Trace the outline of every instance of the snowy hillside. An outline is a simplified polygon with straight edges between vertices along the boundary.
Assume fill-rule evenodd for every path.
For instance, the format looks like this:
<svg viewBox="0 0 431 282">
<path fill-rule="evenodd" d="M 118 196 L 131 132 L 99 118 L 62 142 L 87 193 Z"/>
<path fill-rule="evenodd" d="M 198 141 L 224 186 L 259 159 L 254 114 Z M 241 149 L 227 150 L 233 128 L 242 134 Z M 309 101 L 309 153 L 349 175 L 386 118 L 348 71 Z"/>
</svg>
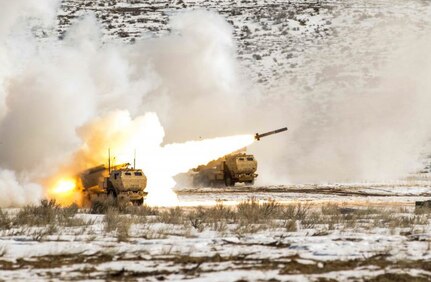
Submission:
<svg viewBox="0 0 431 282">
<path fill-rule="evenodd" d="M 63 34 L 69 25 L 78 17 L 90 11 L 94 13 L 103 27 L 103 32 L 106 38 L 131 42 L 142 38 L 157 37 L 169 32 L 169 15 L 185 9 L 207 9 L 221 13 L 233 27 L 234 37 L 238 47 L 238 57 L 244 69 L 250 70 L 248 74 L 267 91 L 277 86 L 297 83 L 304 91 L 309 91 L 330 77 L 335 76 L 331 81 L 341 80 L 338 86 L 344 86 L 342 80 L 347 79 L 361 85 L 374 83 L 373 69 L 385 62 L 388 52 L 399 46 L 392 46 L 397 43 L 394 39 L 405 36 L 400 29 L 406 30 L 417 37 L 431 25 L 431 10 L 429 1 L 388 1 L 384 0 L 374 1 L 365 0 L 305 1 L 289 1 L 277 0 L 273 1 L 255 0 L 176 1 L 100 0 L 91 1 L 71 0 L 63 0 L 59 17 L 59 33 Z M 386 37 L 384 44 L 370 44 L 381 34 L 375 30 L 384 25 Z M 315 59 L 316 55 L 321 59 L 317 63 Z M 369 59 L 364 61 L 364 56 Z"/>
</svg>

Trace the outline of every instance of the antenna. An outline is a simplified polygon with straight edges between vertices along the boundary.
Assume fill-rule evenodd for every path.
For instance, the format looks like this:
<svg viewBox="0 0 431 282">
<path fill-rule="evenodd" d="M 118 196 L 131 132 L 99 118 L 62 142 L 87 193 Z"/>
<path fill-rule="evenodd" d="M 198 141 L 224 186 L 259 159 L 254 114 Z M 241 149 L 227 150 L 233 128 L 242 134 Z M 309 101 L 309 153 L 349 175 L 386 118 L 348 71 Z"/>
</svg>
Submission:
<svg viewBox="0 0 431 282">
<path fill-rule="evenodd" d="M 111 159 L 110 152 L 110 148 L 108 148 L 108 172 L 110 175 L 111 171 Z"/>
<path fill-rule="evenodd" d="M 134 151 L 134 158 L 133 169 L 136 169 L 136 148 Z"/>
</svg>

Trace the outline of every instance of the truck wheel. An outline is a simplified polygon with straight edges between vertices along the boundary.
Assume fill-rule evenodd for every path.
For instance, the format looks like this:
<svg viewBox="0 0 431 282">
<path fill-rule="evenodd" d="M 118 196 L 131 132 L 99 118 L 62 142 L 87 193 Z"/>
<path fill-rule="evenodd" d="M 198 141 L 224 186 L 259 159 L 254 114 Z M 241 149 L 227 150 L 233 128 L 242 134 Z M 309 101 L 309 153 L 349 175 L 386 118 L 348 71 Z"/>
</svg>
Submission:
<svg viewBox="0 0 431 282">
<path fill-rule="evenodd" d="M 194 179 L 193 177 L 193 182 L 192 183 L 193 187 L 197 188 L 195 187 L 201 187 L 202 186 L 200 181 L 195 177 Z"/>
<path fill-rule="evenodd" d="M 90 208 L 92 204 L 92 202 L 90 194 L 85 191 L 83 193 L 82 191 L 81 199 L 81 203 L 84 208 Z"/>
<path fill-rule="evenodd" d="M 110 189 L 109 191 L 108 189 L 108 201 L 113 202 L 111 203 L 115 203 L 117 200 L 117 195 L 115 191 Z"/>
<path fill-rule="evenodd" d="M 254 185 L 254 181 L 255 183 L 254 179 L 250 181 L 248 181 L 244 182 L 248 185 Z"/>
<path fill-rule="evenodd" d="M 143 198 L 139 200 L 136 200 L 132 201 L 132 204 L 135 206 L 142 206 L 144 202 L 144 199 Z"/>
<path fill-rule="evenodd" d="M 225 178 L 225 185 L 229 187 L 230 186 L 234 186 L 235 184 L 235 183 L 230 175 L 227 175 Z"/>
</svg>

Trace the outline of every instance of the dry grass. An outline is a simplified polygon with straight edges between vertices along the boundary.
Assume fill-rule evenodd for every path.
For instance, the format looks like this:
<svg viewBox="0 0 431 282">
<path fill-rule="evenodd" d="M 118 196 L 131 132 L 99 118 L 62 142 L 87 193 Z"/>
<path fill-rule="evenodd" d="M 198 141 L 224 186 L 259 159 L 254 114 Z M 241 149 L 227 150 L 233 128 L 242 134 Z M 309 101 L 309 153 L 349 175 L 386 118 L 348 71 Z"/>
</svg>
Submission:
<svg viewBox="0 0 431 282">
<path fill-rule="evenodd" d="M 53 200 L 42 200 L 39 206 L 26 206 L 19 211 L 14 217 L 10 218 L 13 226 L 45 226 L 49 225 L 62 226 L 80 226 L 86 224 L 83 220 L 75 217 L 78 211 L 78 207 L 76 205 L 72 205 L 67 207 L 61 207 Z"/>
<path fill-rule="evenodd" d="M 187 215 L 188 220 L 189 220 L 192 227 L 200 232 L 201 232 L 205 229 L 206 223 L 210 221 L 208 215 L 208 213 L 202 207 L 198 207 L 197 209 L 191 212 Z"/>
<path fill-rule="evenodd" d="M 126 206 L 124 209 L 120 210 L 119 211 L 124 214 L 128 214 L 140 217 L 153 216 L 155 216 L 159 214 L 159 210 L 158 208 L 150 207 L 146 205 L 141 205 L 143 206 Z"/>
<path fill-rule="evenodd" d="M 110 208 L 114 207 L 118 207 L 117 206 L 116 202 L 109 198 L 106 199 L 94 201 L 91 206 L 90 211 L 91 214 L 106 214 Z"/>
<path fill-rule="evenodd" d="M 161 222 L 169 224 L 184 224 L 185 220 L 184 213 L 183 209 L 179 207 L 174 207 L 176 208 L 171 208 L 167 210 L 160 212 L 157 218 L 159 222 Z"/>
<path fill-rule="evenodd" d="M 277 219 L 281 218 L 283 214 L 282 210 L 281 205 L 274 200 L 270 199 L 269 201 L 265 202 L 259 202 L 256 198 L 252 198 L 242 202 L 237 206 L 237 214 L 240 221 L 244 221 L 248 223 L 258 223 L 263 222 L 268 220 Z"/>
<path fill-rule="evenodd" d="M 191 237 L 207 229 L 219 232 L 223 234 L 234 234 L 240 237 L 263 230 L 275 229 L 287 232 L 295 232 L 302 230 L 315 229 L 314 234 L 326 234 L 332 230 L 345 230 L 358 231 L 376 228 L 387 228 L 391 234 L 411 234 L 419 232 L 428 226 L 431 218 L 431 214 L 414 212 L 405 208 L 346 208 L 331 204 L 318 207 L 303 204 L 283 205 L 273 200 L 259 201 L 255 198 L 251 198 L 240 203 L 236 206 L 224 206 L 222 201 L 211 207 L 183 208 L 178 207 L 161 209 L 145 206 L 126 206 L 120 207 L 108 202 L 103 203 L 90 212 L 103 212 L 104 216 L 103 222 L 105 232 L 114 232 L 119 241 L 126 241 L 130 236 L 130 229 L 133 224 L 141 224 L 162 223 L 170 225 L 176 225 L 177 232 Z M 56 228 L 62 226 L 91 228 L 95 222 L 87 221 L 75 216 L 79 211 L 78 206 L 61 207 L 53 201 L 42 201 L 40 205 L 23 207 L 15 216 L 0 210 L 0 229 L 7 230 L 16 227 L 30 227 L 34 226 L 46 227 L 46 230 L 34 235 L 38 239 L 57 232 Z M 156 237 L 164 237 L 169 236 L 168 232 L 162 236 L 149 234 L 141 236 Z M 161 233 L 154 231 L 147 231 L 151 233 Z"/>
<path fill-rule="evenodd" d="M 107 232 L 111 232 L 116 230 L 122 221 L 123 219 L 120 215 L 117 209 L 108 209 L 104 216 L 105 231 Z"/>
<path fill-rule="evenodd" d="M 12 226 L 12 222 L 10 217 L 7 213 L 0 209 L 0 229 L 8 229 Z"/>
<path fill-rule="evenodd" d="M 114 208 L 109 208 L 104 216 L 105 231 L 109 233 L 115 231 L 116 235 L 118 241 L 128 241 L 130 236 L 129 232 L 131 226 L 134 222 L 133 218 L 130 216 L 120 214 L 118 210 Z"/>
<path fill-rule="evenodd" d="M 7 252 L 7 246 L 5 245 L 1 245 L 0 248 L 0 257 L 3 257 Z"/>
<path fill-rule="evenodd" d="M 331 204 L 318 208 L 303 204 L 291 205 L 282 205 L 273 200 L 265 201 L 259 201 L 255 198 L 251 198 L 233 207 L 224 206 L 221 202 L 212 207 L 199 207 L 188 211 L 178 207 L 156 212 L 153 221 L 177 225 L 183 225 L 185 229 L 191 227 L 199 232 L 209 229 L 221 232 L 232 230 L 236 235 L 241 236 L 267 229 L 282 228 L 288 232 L 295 232 L 299 229 L 316 229 L 324 233 L 330 230 L 362 229 L 363 230 L 381 227 L 393 229 L 407 228 L 413 226 L 427 226 L 431 216 L 425 213 L 419 215 L 405 209 L 383 208 L 346 208 Z"/>
<path fill-rule="evenodd" d="M 321 275 L 330 272 L 368 268 L 385 270 L 389 267 L 396 267 L 400 269 L 421 269 L 429 271 L 429 261 L 391 261 L 391 245 L 383 245 L 362 258 L 353 260 L 333 260 L 311 263 L 302 263 L 295 254 L 288 260 L 257 259 L 243 254 L 236 256 L 217 255 L 213 257 L 192 257 L 186 252 L 186 256 L 168 239 L 174 237 L 189 238 L 206 236 L 200 232 L 211 230 L 218 232 L 217 237 L 226 237 L 220 240 L 229 244 L 249 246 L 251 251 L 255 245 L 271 248 L 288 248 L 295 244 L 295 238 L 302 236 L 324 236 L 342 234 L 329 240 L 349 241 L 353 244 L 363 241 L 364 234 L 388 232 L 408 237 L 406 240 L 423 241 L 423 233 L 429 233 L 430 214 L 417 214 L 412 209 L 386 208 L 347 208 L 335 205 L 324 205 L 319 207 L 301 204 L 283 205 L 272 200 L 264 202 L 253 198 L 234 206 L 225 206 L 220 202 L 212 207 L 182 208 L 150 208 L 146 206 L 121 208 L 117 206 L 108 207 L 102 216 L 87 216 L 93 219 L 89 226 L 76 227 L 74 220 L 83 216 L 75 216 L 79 211 L 76 206 L 62 208 L 52 202 L 43 202 L 38 206 L 30 206 L 22 209 L 15 214 L 0 211 L 0 226 L 3 230 L 1 236 L 12 236 L 18 232 L 34 241 L 57 240 L 64 240 L 63 235 L 69 236 L 72 231 L 76 235 L 86 234 L 77 238 L 89 242 L 103 238 L 114 238 L 121 242 L 140 242 L 144 239 L 169 240 L 161 243 L 163 249 L 159 253 L 161 263 L 172 261 L 173 264 L 181 264 L 188 273 L 192 270 L 199 274 L 201 263 L 210 261 L 221 262 L 232 262 L 236 269 L 250 270 L 250 268 L 276 271 L 282 275 L 294 275 L 298 274 Z M 386 279 L 411 279 L 408 281 L 424 281 L 430 277 L 386 275 L 371 278 L 375 281 L 391 281 Z M 42 266 L 59 263 L 50 258 L 46 260 L 43 256 L 41 260 L 18 261 L 19 268 L 39 263 Z M 261 242 L 250 235 L 264 231 L 261 235 L 274 239 L 270 242 Z M 424 256 L 431 250 L 431 242 L 419 242 L 423 248 Z M 81 255 L 69 257 L 71 261 L 78 262 Z M 129 278 L 141 275 L 132 272 L 126 275 Z M 105 256 L 97 256 L 93 259 L 105 261 Z M 8 251 L 0 247 L 0 257 Z M 137 260 L 144 259 L 140 254 L 130 254 L 137 255 Z M 106 259 L 111 262 L 114 256 L 110 255 Z M 117 254 L 114 259 L 121 258 L 122 254 Z M 122 258 L 130 262 L 130 256 Z M 73 226 L 76 228 L 61 228 L 65 226 Z M 3 267 L 8 267 L 7 262 L 3 262 Z M 230 240 L 235 236 L 241 240 Z"/>
<path fill-rule="evenodd" d="M 304 220 L 308 215 L 310 213 L 311 207 L 310 205 L 296 204 L 298 205 L 289 205 L 284 207 L 283 214 L 284 219 L 295 220 Z"/>
<path fill-rule="evenodd" d="M 42 200 L 39 206 L 26 206 L 20 210 L 14 219 L 14 225 L 43 226 L 56 223 L 56 218 L 60 209 L 60 206 L 56 204 L 54 200 L 49 201 L 47 200 Z"/>
</svg>

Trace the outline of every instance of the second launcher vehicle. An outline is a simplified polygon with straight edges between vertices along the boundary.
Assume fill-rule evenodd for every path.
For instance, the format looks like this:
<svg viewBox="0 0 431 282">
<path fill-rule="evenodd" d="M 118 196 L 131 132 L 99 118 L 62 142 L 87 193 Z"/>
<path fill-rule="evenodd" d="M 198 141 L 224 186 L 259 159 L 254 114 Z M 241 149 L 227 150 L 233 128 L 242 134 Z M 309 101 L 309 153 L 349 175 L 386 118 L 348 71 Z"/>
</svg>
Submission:
<svg viewBox="0 0 431 282">
<path fill-rule="evenodd" d="M 193 181 L 193 186 L 198 187 L 204 187 L 233 186 L 237 183 L 244 183 L 247 185 L 253 185 L 256 177 L 258 176 L 257 172 L 257 161 L 254 155 L 245 153 L 245 148 L 212 161 L 205 165 L 202 165 L 190 171 Z M 255 138 L 258 142 L 262 138 L 271 135 L 287 131 L 287 127 L 261 134 L 256 133 Z"/>
</svg>

